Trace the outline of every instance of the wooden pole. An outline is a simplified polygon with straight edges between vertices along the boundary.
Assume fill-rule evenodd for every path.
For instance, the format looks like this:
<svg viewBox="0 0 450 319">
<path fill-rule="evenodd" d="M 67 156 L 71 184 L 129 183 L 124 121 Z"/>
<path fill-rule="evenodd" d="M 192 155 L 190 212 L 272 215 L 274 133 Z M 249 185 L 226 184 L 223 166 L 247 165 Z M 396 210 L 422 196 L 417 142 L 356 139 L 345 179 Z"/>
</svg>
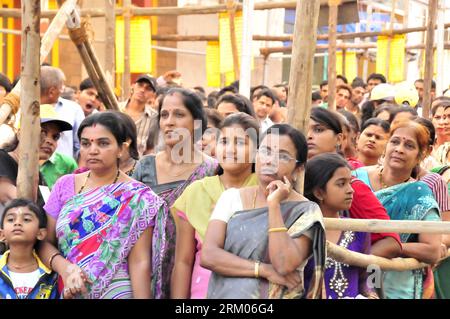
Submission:
<svg viewBox="0 0 450 319">
<path fill-rule="evenodd" d="M 105 41 L 105 73 L 106 79 L 108 83 L 113 88 L 115 84 L 115 20 L 115 0 L 105 0 Z"/>
<path fill-rule="evenodd" d="M 233 60 L 234 74 L 235 80 L 238 80 L 240 75 L 239 56 L 237 42 L 235 26 L 235 20 L 236 6 L 234 0 L 227 0 L 227 5 L 229 17 L 229 21 L 230 35 L 232 54 Z"/>
<path fill-rule="evenodd" d="M 424 118 L 428 118 L 430 109 L 431 101 L 431 82 L 433 77 L 434 65 L 434 54 L 433 50 L 434 40 L 434 30 L 436 26 L 437 6 L 437 0 L 429 0 L 428 10 L 428 14 L 427 33 L 425 45 L 425 63 L 424 86 L 424 91 L 422 107 L 422 115 Z"/>
<path fill-rule="evenodd" d="M 331 110 L 335 110 L 336 81 L 336 33 L 337 25 L 338 7 L 341 1 L 339 0 L 329 0 L 328 4 L 329 6 L 329 21 L 328 19 L 329 27 L 329 36 L 328 40 L 329 44 L 328 51 L 328 108 Z"/>
<path fill-rule="evenodd" d="M 239 87 L 239 93 L 249 98 L 250 97 L 251 75 L 252 44 L 252 40 L 253 28 L 254 0 L 244 0 L 243 5 L 243 26 L 242 47 L 240 76 Z"/>
<path fill-rule="evenodd" d="M 312 0 L 308 1 L 298 0 L 294 30 L 292 55 L 289 80 L 288 113 L 288 123 L 305 134 L 307 131 L 311 105 L 311 91 L 313 76 L 314 56 L 317 33 L 318 19 L 320 7 L 320 0 Z M 298 192 L 303 193 L 304 171 L 303 171 L 297 179 L 295 187 Z"/>
<path fill-rule="evenodd" d="M 332 230 L 348 230 L 360 232 L 379 233 L 418 233 L 441 234 L 450 234 L 450 222 L 436 221 L 438 222 L 428 221 L 411 221 L 389 220 L 363 219 L 347 219 L 325 218 L 324 219 L 325 228 Z"/>
<path fill-rule="evenodd" d="M 386 54 L 385 61 L 386 59 L 385 70 L 385 76 L 388 80 L 389 78 L 389 68 L 391 52 L 392 35 L 391 35 L 388 38 Z M 390 24 L 389 28 L 390 34 L 391 34 L 392 34 L 394 21 L 395 19 L 395 0 L 393 0 L 392 3 L 391 13 L 390 18 Z"/>
<path fill-rule="evenodd" d="M 368 266 L 375 265 L 379 266 L 381 270 L 388 271 L 402 271 L 420 269 L 427 267 L 428 265 L 413 258 L 396 258 L 390 259 L 377 256 L 364 254 L 348 250 L 343 247 L 327 241 L 327 256 L 341 263 L 366 269 Z"/>
<path fill-rule="evenodd" d="M 40 0 L 22 0 L 21 4 L 23 13 L 22 19 L 21 60 L 21 79 L 23 88 L 20 93 L 21 122 L 21 127 L 19 149 L 19 166 L 17 180 L 17 196 L 20 198 L 27 198 L 36 201 L 39 175 L 39 170 L 40 126 L 40 57 L 37 53 L 40 49 Z"/>
<path fill-rule="evenodd" d="M 403 27 L 404 29 L 408 28 L 409 24 L 409 0 L 404 0 L 404 8 Z M 403 78 L 406 79 L 408 78 L 408 58 L 406 54 L 405 53 L 404 60 L 404 67 Z M 408 45 L 408 34 L 406 34 L 405 39 L 405 44 Z"/>
<path fill-rule="evenodd" d="M 368 50 L 365 50 L 363 56 L 364 56 L 363 67 L 363 71 L 362 75 L 365 82 L 368 77 L 369 59 L 369 54 Z M 366 31 L 372 24 L 372 13 L 373 9 L 372 4 L 372 0 L 368 0 L 367 7 L 367 14 L 366 27 Z M 364 43 L 370 42 L 370 37 L 366 36 L 364 39 Z"/>
<path fill-rule="evenodd" d="M 445 32 L 444 31 L 445 9 L 445 1 L 441 0 L 439 3 L 438 7 L 437 30 L 437 38 L 436 42 L 437 48 L 436 52 L 437 58 L 437 70 L 446 70 L 445 66 L 444 51 Z M 445 87 L 444 80 L 444 72 L 440 71 L 442 72 L 437 72 L 436 79 L 436 88 L 437 96 L 441 95 Z"/>
<path fill-rule="evenodd" d="M 136 7 L 132 9 L 133 16 L 164 16 L 173 15 L 178 16 L 183 15 L 214 14 L 227 12 L 227 6 L 224 4 L 217 4 L 219 5 L 201 6 L 169 7 Z M 255 3 L 255 10 L 286 9 L 296 9 L 297 1 L 288 0 L 290 1 L 271 2 L 273 1 Z M 104 17 L 106 13 L 104 9 L 94 9 L 81 9 L 81 17 Z M 0 11 L 0 17 L 11 17 L 20 18 L 20 10 L 16 9 L 8 9 L 2 8 Z M 42 12 L 42 18 L 52 18 L 57 14 L 57 10 L 47 10 Z M 124 15 L 125 8 L 117 8 L 114 13 L 118 16 Z M 237 10 L 242 10 L 242 4 L 237 2 L 236 7 Z M 320 0 L 322 6 L 327 6 L 327 0 Z M 354 0 L 343 0 L 343 2 L 357 2 Z"/>
<path fill-rule="evenodd" d="M 62 6 L 55 17 L 52 21 L 44 35 L 40 49 L 40 65 L 44 62 L 50 51 L 53 46 L 54 41 L 55 41 L 63 28 L 67 20 L 68 14 L 74 10 L 77 2 L 77 0 L 67 0 Z M 8 118 L 11 113 L 15 114 L 17 112 L 17 108 L 14 103 L 11 103 L 7 97 L 3 103 L 0 108 L 0 124 L 3 124 Z M 11 95 L 11 100 L 19 99 L 21 88 L 20 81 L 19 81 L 8 96 Z"/>
<path fill-rule="evenodd" d="M 122 98 L 125 100 L 130 97 L 131 73 L 130 62 L 130 48 L 131 16 L 131 0 L 123 0 L 124 34 L 124 62 L 123 85 L 122 83 L 123 90 L 123 94 Z"/>
</svg>

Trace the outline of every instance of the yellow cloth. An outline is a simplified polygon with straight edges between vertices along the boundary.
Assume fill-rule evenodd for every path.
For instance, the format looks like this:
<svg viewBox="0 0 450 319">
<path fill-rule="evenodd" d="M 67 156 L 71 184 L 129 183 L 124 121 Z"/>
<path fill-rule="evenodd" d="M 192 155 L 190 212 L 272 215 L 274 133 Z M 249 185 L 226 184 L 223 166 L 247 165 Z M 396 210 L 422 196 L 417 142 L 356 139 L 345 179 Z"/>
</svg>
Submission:
<svg viewBox="0 0 450 319">
<path fill-rule="evenodd" d="M 181 212 L 185 214 L 187 219 L 191 225 L 196 231 L 203 242 L 209 220 L 209 219 L 217 201 L 221 195 L 225 190 L 220 180 L 219 176 L 210 176 L 194 182 L 186 188 L 182 194 L 176 201 L 171 208 L 171 211 L 176 221 L 178 218 L 177 212 Z M 257 185 L 257 176 L 253 173 L 247 178 L 242 187 L 253 186 Z"/>
</svg>

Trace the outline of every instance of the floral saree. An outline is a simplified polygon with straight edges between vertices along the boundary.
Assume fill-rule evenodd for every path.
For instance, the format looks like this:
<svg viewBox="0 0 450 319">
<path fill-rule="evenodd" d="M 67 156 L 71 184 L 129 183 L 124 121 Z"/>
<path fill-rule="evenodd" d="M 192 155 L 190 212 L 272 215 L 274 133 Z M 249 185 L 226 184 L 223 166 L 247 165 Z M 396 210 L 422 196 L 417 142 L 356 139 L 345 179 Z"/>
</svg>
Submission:
<svg viewBox="0 0 450 319">
<path fill-rule="evenodd" d="M 97 188 L 75 195 L 65 203 L 57 219 L 56 232 L 59 248 L 65 258 L 81 267 L 93 283 L 88 287 L 89 293 L 82 298 L 97 299 L 121 299 L 133 298 L 130 277 L 128 269 L 128 256 L 143 232 L 148 228 L 153 226 L 155 217 L 158 211 L 164 207 L 165 203 L 145 185 L 134 181 L 117 183 Z"/>
<path fill-rule="evenodd" d="M 262 278 L 242 277 L 227 277 L 213 272 L 209 282 L 207 297 L 215 299 L 275 299 L 284 298 L 288 299 L 305 298 L 320 299 L 322 294 L 323 272 L 325 261 L 325 235 L 320 208 L 314 202 L 304 201 L 300 202 L 284 202 L 280 205 L 284 222 L 288 230 L 288 234 L 294 239 L 308 232 L 312 233 L 312 257 L 314 261 L 313 273 L 308 277 L 312 278 L 309 289 L 305 293 L 303 281 L 295 290 L 287 292 L 285 287 L 271 283 Z M 268 251 L 268 207 L 236 212 L 228 222 L 224 249 L 229 252 L 245 259 L 258 260 L 264 263 L 270 263 Z M 304 279 L 303 270 L 307 260 L 299 268 L 300 278 Z"/>
</svg>

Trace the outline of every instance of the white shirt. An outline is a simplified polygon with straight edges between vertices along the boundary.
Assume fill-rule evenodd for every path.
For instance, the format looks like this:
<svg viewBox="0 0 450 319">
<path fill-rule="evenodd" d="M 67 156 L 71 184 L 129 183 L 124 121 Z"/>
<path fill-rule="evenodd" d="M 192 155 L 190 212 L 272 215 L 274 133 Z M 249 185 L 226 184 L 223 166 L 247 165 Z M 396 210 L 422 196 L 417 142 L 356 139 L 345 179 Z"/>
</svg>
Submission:
<svg viewBox="0 0 450 319">
<path fill-rule="evenodd" d="M 29 273 L 18 273 L 10 271 L 9 272 L 10 277 L 15 291 L 18 299 L 26 299 L 28 295 L 34 288 L 38 282 L 40 277 L 40 272 L 38 268 L 34 271 Z"/>
<path fill-rule="evenodd" d="M 260 132 L 263 133 L 270 127 L 275 124 L 273 122 L 269 117 L 265 117 L 267 118 L 262 121 L 260 121 Z"/>
<path fill-rule="evenodd" d="M 79 140 L 77 135 L 78 129 L 81 123 L 85 117 L 84 113 L 80 105 L 73 101 L 65 99 L 60 97 L 55 105 L 55 110 L 61 117 L 72 125 L 73 130 L 69 131 L 61 132 L 61 137 L 58 142 L 58 146 L 56 150 L 60 153 L 64 154 L 71 157 L 77 158 L 80 149 L 80 145 Z"/>
</svg>

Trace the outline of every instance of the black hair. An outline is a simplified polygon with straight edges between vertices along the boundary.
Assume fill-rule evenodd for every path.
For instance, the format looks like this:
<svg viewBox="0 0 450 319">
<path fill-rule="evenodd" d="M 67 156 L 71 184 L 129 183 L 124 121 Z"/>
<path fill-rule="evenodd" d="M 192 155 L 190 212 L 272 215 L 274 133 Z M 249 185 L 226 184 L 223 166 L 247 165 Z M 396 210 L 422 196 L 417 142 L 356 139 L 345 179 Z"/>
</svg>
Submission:
<svg viewBox="0 0 450 319">
<path fill-rule="evenodd" d="M 170 87 L 162 86 L 158 86 L 158 87 L 155 92 L 156 96 L 156 97 L 161 96 L 167 93 L 170 89 Z"/>
<path fill-rule="evenodd" d="M 81 82 L 79 86 L 79 90 L 81 91 L 92 88 L 95 88 L 94 84 L 90 78 L 86 78 Z"/>
<path fill-rule="evenodd" d="M 272 104 L 276 104 L 275 103 L 277 99 L 275 95 L 271 89 L 262 89 L 261 91 L 254 95 L 252 101 L 256 100 L 254 99 L 258 100 L 263 96 L 270 98 L 272 100 Z"/>
<path fill-rule="evenodd" d="M 375 118 L 381 113 L 385 111 L 386 111 L 389 113 L 389 117 L 398 107 L 398 105 L 388 102 L 384 102 L 386 103 L 382 103 L 373 113 L 373 117 Z"/>
<path fill-rule="evenodd" d="M 374 101 L 369 101 L 371 100 L 364 102 L 361 107 L 361 123 L 363 123 L 370 119 L 374 117 L 375 106 Z"/>
<path fill-rule="evenodd" d="M 432 121 L 429 120 L 422 117 L 417 117 L 413 120 L 423 126 L 428 130 L 430 138 L 429 139 L 429 145 L 432 146 L 433 146 L 436 138 L 436 133 L 435 128 L 432 122 Z"/>
<path fill-rule="evenodd" d="M 261 137 L 261 142 L 268 134 L 274 134 L 280 136 L 287 136 L 290 138 L 296 149 L 296 161 L 297 159 L 296 167 L 302 166 L 306 163 L 307 159 L 307 151 L 308 149 L 306 139 L 302 132 L 301 132 L 288 124 L 275 124 L 267 129 L 265 133 Z"/>
<path fill-rule="evenodd" d="M 319 91 L 316 91 L 312 92 L 312 99 L 313 103 L 315 101 L 321 100 L 322 98 Z"/>
<path fill-rule="evenodd" d="M 78 130 L 77 134 L 80 141 L 82 133 L 85 128 L 94 126 L 95 124 L 99 124 L 103 126 L 115 137 L 116 141 L 120 148 L 127 139 L 129 137 L 126 125 L 124 123 L 123 118 L 119 111 L 106 111 L 94 113 L 85 118 L 81 123 Z M 131 150 L 131 144 L 130 147 Z"/>
<path fill-rule="evenodd" d="M 341 121 L 338 115 L 335 113 L 327 109 L 320 107 L 314 107 L 313 109 L 312 107 L 310 118 L 314 120 L 316 122 L 330 129 L 336 134 L 342 133 L 342 126 Z"/>
<path fill-rule="evenodd" d="M 324 86 L 328 85 L 328 81 L 326 80 L 325 80 L 321 82 L 319 86 L 321 90 Z"/>
<path fill-rule="evenodd" d="M 200 92 L 204 94 L 206 93 L 205 89 L 201 86 L 197 86 L 193 87 L 193 89 Z"/>
<path fill-rule="evenodd" d="M 47 216 L 45 212 L 43 211 L 41 207 L 40 207 L 32 201 L 27 199 L 21 198 L 17 198 L 12 200 L 5 206 L 3 214 L 1 220 L 0 224 L 0 228 L 3 229 L 4 227 L 4 221 L 8 211 L 14 208 L 23 207 L 24 207 L 28 208 L 31 212 L 35 214 L 38 219 L 39 223 L 39 228 L 46 228 L 47 226 Z"/>
<path fill-rule="evenodd" d="M 344 109 L 340 109 L 338 112 L 344 116 L 347 120 L 350 126 L 351 130 L 352 130 L 357 133 L 360 132 L 360 126 L 358 120 L 354 114 Z"/>
<path fill-rule="evenodd" d="M 171 88 L 161 99 L 159 103 L 158 112 L 158 128 L 159 126 L 161 110 L 164 101 L 167 96 L 172 96 L 176 94 L 180 95 L 184 106 L 188 109 L 194 120 L 200 120 L 202 125 L 201 126 L 201 134 L 194 134 L 194 137 L 201 137 L 207 128 L 207 120 L 206 115 L 204 111 L 203 104 L 199 96 L 195 93 L 189 90 L 182 88 Z"/>
<path fill-rule="evenodd" d="M 392 123 L 397 115 L 400 113 L 409 113 L 414 116 L 416 116 L 418 115 L 417 111 L 413 108 L 409 106 L 399 106 L 390 113 L 389 122 Z"/>
<path fill-rule="evenodd" d="M 436 89 L 436 82 L 433 80 L 431 80 L 431 89 Z M 417 79 L 414 83 L 420 82 L 418 83 L 424 83 L 424 79 Z"/>
<path fill-rule="evenodd" d="M 253 101 L 254 97 L 254 95 L 257 90 L 270 89 L 268 86 L 264 85 L 259 85 L 257 86 L 251 87 L 250 92 L 250 100 Z"/>
<path fill-rule="evenodd" d="M 133 159 L 138 160 L 139 158 L 139 154 L 137 144 L 137 129 L 135 123 L 131 117 L 127 114 L 122 112 L 112 111 L 105 111 L 102 113 L 112 112 L 116 113 L 118 115 L 122 118 L 122 123 L 124 126 L 126 131 L 127 139 L 131 139 L 131 142 L 128 149 L 129 149 L 129 154 Z"/>
<path fill-rule="evenodd" d="M 355 77 L 352 82 L 351 85 L 352 88 L 354 89 L 358 87 L 366 88 L 366 84 L 363 79 L 359 77 Z"/>
<path fill-rule="evenodd" d="M 310 200 L 319 204 L 321 203 L 314 194 L 314 190 L 318 189 L 325 190 L 326 186 L 329 181 L 333 176 L 338 168 L 345 167 L 351 170 L 351 168 L 345 159 L 339 155 L 335 153 L 323 153 L 325 154 L 320 154 L 309 160 L 305 168 L 304 196 Z"/>
<path fill-rule="evenodd" d="M 377 73 L 372 73 L 372 75 L 371 73 L 367 79 L 366 83 L 367 83 L 371 80 L 378 80 L 382 82 L 380 83 L 385 83 L 387 82 L 385 76 L 383 74 Z"/>
<path fill-rule="evenodd" d="M 252 116 L 246 113 L 241 112 L 235 113 L 228 116 L 224 119 L 219 128 L 221 130 L 224 128 L 233 126 L 234 125 L 239 125 L 248 135 L 250 139 L 255 147 L 255 151 L 259 146 L 259 141 L 260 125 L 258 121 Z M 217 175 L 223 175 L 223 170 L 219 164 L 217 171 Z M 252 173 L 255 172 L 255 163 L 252 163 Z"/>
<path fill-rule="evenodd" d="M 0 73 L 0 86 L 4 87 L 6 92 L 9 93 L 12 89 L 13 87 L 8 77 L 2 73 Z"/>
<path fill-rule="evenodd" d="M 207 97 L 207 102 L 208 108 L 215 108 L 218 98 L 218 91 L 213 91 L 209 93 Z"/>
<path fill-rule="evenodd" d="M 244 96 L 239 94 L 231 95 L 232 94 L 228 94 L 220 97 L 220 98 L 216 103 L 215 108 L 217 109 L 218 105 L 222 103 L 230 103 L 234 105 L 239 112 L 242 112 L 250 115 L 251 116 L 255 117 L 253 106 L 250 100 Z"/>
<path fill-rule="evenodd" d="M 348 84 L 348 81 L 346 77 L 342 75 L 338 75 L 337 74 L 336 79 L 340 79 L 346 84 Z"/>
<path fill-rule="evenodd" d="M 450 98 L 443 96 L 445 97 L 439 97 L 439 100 L 437 101 L 435 100 L 433 103 L 431 111 L 431 115 L 434 116 L 439 108 L 442 107 L 445 109 L 448 107 L 450 107 Z"/>
<path fill-rule="evenodd" d="M 210 123 L 213 127 L 218 128 L 220 127 L 224 119 L 222 115 L 215 109 L 206 108 L 204 111 L 205 111 L 208 123 L 209 124 Z"/>
<path fill-rule="evenodd" d="M 232 92 L 230 93 L 234 94 L 238 93 L 238 89 L 234 86 L 233 85 L 229 85 L 224 87 L 219 91 L 218 96 L 218 97 L 222 97 L 221 96 L 226 94 L 228 92 Z"/>
<path fill-rule="evenodd" d="M 371 118 L 363 123 L 361 127 L 361 132 L 362 132 L 368 127 L 372 125 L 377 126 L 382 128 L 385 133 L 389 133 L 390 131 L 390 123 L 387 121 L 377 118 Z"/>
</svg>

